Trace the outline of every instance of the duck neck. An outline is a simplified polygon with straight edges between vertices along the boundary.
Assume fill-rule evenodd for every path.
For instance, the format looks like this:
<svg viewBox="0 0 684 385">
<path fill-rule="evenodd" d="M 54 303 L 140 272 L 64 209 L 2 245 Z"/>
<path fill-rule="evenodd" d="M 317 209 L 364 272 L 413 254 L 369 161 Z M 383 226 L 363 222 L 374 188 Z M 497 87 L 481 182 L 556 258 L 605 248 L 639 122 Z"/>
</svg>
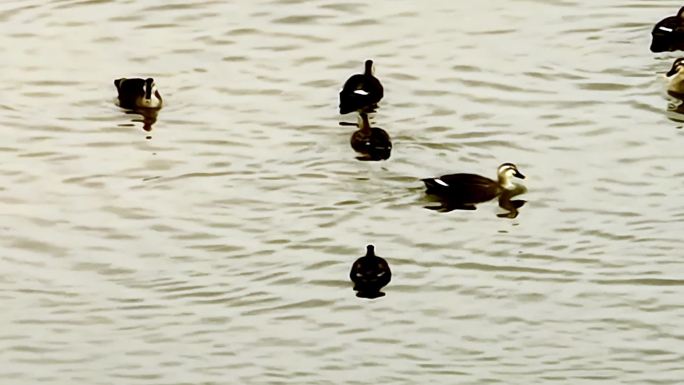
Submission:
<svg viewBox="0 0 684 385">
<path fill-rule="evenodd" d="M 365 69 L 364 74 L 368 76 L 373 76 L 373 61 L 371 60 L 367 60 L 365 63 Z"/>
<path fill-rule="evenodd" d="M 368 116 L 365 112 L 360 112 L 358 118 L 358 125 L 360 130 L 363 131 L 371 131 L 371 126 L 369 121 Z"/>
<path fill-rule="evenodd" d="M 375 257 L 374 248 L 374 246 L 373 245 L 369 245 L 368 244 L 367 249 L 366 257 Z"/>
<path fill-rule="evenodd" d="M 501 174 L 499 175 L 498 176 L 498 182 L 499 186 L 507 190 L 511 190 L 515 189 L 515 185 L 507 174 Z"/>
</svg>

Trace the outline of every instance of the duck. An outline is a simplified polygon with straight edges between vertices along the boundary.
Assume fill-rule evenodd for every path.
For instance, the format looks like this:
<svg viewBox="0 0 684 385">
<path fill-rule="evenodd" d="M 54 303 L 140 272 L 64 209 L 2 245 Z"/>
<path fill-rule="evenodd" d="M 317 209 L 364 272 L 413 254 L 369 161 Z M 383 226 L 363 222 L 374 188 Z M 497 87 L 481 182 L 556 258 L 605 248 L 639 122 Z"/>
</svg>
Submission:
<svg viewBox="0 0 684 385">
<path fill-rule="evenodd" d="M 676 97 L 680 99 L 684 99 L 684 57 L 675 59 L 670 70 L 665 74 L 668 80 L 667 91 L 671 96 Z"/>
<path fill-rule="evenodd" d="M 355 296 L 365 298 L 376 298 L 386 295 L 379 291 L 391 281 L 391 271 L 389 265 L 385 259 L 379 256 L 375 255 L 375 250 L 374 245 L 370 244 L 366 248 L 366 255 L 359 258 L 353 263 L 350 273 L 350 278 L 354 285 L 353 290 L 358 292 Z"/>
<path fill-rule="evenodd" d="M 374 76 L 374 62 L 370 59 L 365 61 L 365 70 L 363 74 L 356 74 L 350 77 L 344 84 L 340 94 L 340 103 L 339 108 L 340 114 L 345 114 L 356 111 L 371 111 L 377 108 L 377 104 L 382 98 L 384 94 L 384 90 L 382 85 L 378 79 Z"/>
<path fill-rule="evenodd" d="M 359 129 L 353 133 L 350 140 L 351 146 L 355 151 L 364 155 L 356 159 L 363 160 L 385 160 L 390 157 L 392 146 L 391 140 L 388 133 L 380 127 L 371 127 L 367 113 L 360 111 L 358 118 L 358 125 Z"/>
<path fill-rule="evenodd" d="M 513 183 L 512 178 L 516 178 L 525 179 L 525 177 L 513 163 L 502 163 L 497 170 L 497 181 L 476 174 L 462 173 L 445 175 L 435 178 L 430 178 L 422 179 L 425 185 L 427 194 L 436 196 L 444 200 L 449 209 L 475 210 L 475 204 L 491 200 L 505 192 L 505 197 L 509 199 L 513 196 L 525 191 L 523 187 Z M 436 207 L 440 209 L 443 207 Z"/>
<path fill-rule="evenodd" d="M 113 81 L 118 93 L 118 98 L 120 107 L 128 109 L 159 109 L 162 105 L 162 97 L 157 89 L 153 78 L 148 78 L 144 79 L 140 78 L 121 78 Z"/>
<path fill-rule="evenodd" d="M 650 50 L 655 53 L 659 52 L 680 50 L 684 49 L 684 7 L 681 7 L 675 16 L 670 16 L 662 20 L 655 25 L 652 31 L 652 40 Z"/>
</svg>

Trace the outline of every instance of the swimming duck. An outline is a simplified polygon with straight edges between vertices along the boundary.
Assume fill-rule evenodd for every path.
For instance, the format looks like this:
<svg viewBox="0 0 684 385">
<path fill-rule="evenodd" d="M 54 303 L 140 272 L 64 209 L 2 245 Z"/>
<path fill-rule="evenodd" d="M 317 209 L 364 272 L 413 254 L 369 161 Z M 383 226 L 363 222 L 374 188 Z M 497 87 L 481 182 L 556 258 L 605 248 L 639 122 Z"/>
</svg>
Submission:
<svg viewBox="0 0 684 385">
<path fill-rule="evenodd" d="M 365 65 L 365 70 L 363 74 L 356 74 L 350 77 L 345 83 L 340 93 L 340 114 L 346 114 L 351 112 L 360 110 L 367 111 L 372 111 L 377 107 L 377 103 L 382 99 L 384 90 L 379 80 L 374 75 L 373 64 L 373 60 L 366 60 Z"/>
<path fill-rule="evenodd" d="M 684 58 L 677 58 L 673 63 L 672 67 L 666 74 L 668 81 L 667 92 L 672 96 L 677 97 L 680 99 L 684 99 Z"/>
<path fill-rule="evenodd" d="M 684 49 L 684 7 L 681 7 L 676 16 L 671 16 L 662 20 L 655 25 L 652 31 L 652 42 L 650 48 L 651 52 L 657 52 L 681 50 Z"/>
<path fill-rule="evenodd" d="M 381 128 L 377 127 L 371 127 L 367 114 L 360 111 L 358 119 L 358 127 L 361 128 L 353 133 L 350 140 L 352 148 L 357 152 L 364 155 L 358 158 L 360 160 L 385 160 L 389 158 L 391 153 L 392 145 L 390 138 L 387 132 Z"/>
<path fill-rule="evenodd" d="M 152 78 L 143 79 L 139 78 L 134 78 L 130 79 L 124 78 L 114 80 L 114 84 L 118 92 L 119 105 L 123 108 L 132 109 L 140 108 L 155 109 L 161 108 L 162 104 L 162 99 L 158 91 Z"/>
<path fill-rule="evenodd" d="M 503 163 L 498 167 L 497 174 L 497 181 L 479 175 L 463 173 L 445 175 L 437 178 L 430 178 L 422 179 L 426 187 L 426 193 L 438 196 L 446 201 L 447 205 L 450 209 L 454 209 L 475 210 L 474 204 L 491 200 L 505 192 L 507 198 L 514 196 L 513 192 L 521 193 L 525 190 L 511 181 L 513 177 L 524 179 L 524 175 L 520 173 L 515 165 L 511 163 Z"/>
<path fill-rule="evenodd" d="M 356 296 L 366 298 L 376 298 L 386 295 L 379 290 L 391 281 L 391 272 L 388 264 L 386 260 L 374 254 L 374 245 L 367 245 L 367 251 L 366 255 L 356 260 L 352 266 L 350 273 L 350 278 L 355 285 L 353 290 L 357 291 Z"/>
</svg>

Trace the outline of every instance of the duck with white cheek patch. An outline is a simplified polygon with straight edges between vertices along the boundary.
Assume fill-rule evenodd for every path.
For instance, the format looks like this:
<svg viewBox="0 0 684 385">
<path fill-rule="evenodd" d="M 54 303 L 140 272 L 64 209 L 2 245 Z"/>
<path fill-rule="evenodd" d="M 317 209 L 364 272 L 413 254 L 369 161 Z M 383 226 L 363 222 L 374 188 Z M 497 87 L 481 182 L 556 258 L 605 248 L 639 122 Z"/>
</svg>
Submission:
<svg viewBox="0 0 684 385">
<path fill-rule="evenodd" d="M 479 175 L 466 173 L 450 174 L 434 178 L 422 179 L 426 187 L 426 194 L 439 198 L 442 202 L 441 206 L 429 206 L 425 208 L 442 211 L 463 210 L 476 210 L 475 204 L 488 201 L 500 196 L 500 207 L 509 210 L 514 209 L 517 216 L 517 209 L 523 205 L 526 201 L 513 201 L 509 199 L 526 191 L 525 187 L 513 182 L 513 178 L 526 179 L 513 163 L 504 163 L 497 168 L 497 181 Z M 509 213 L 501 216 L 514 217 Z"/>
</svg>

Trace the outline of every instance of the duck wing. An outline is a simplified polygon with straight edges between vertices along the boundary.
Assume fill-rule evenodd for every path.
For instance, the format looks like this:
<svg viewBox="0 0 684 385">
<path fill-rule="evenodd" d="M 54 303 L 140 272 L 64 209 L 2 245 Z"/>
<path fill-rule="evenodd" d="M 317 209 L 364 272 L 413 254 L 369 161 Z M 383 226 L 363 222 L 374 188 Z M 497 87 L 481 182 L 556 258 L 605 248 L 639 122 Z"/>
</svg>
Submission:
<svg viewBox="0 0 684 385">
<path fill-rule="evenodd" d="M 499 195 L 501 189 L 497 182 L 485 177 L 474 174 L 461 173 L 455 174 L 444 175 L 438 178 L 433 178 L 423 179 L 427 189 L 427 193 L 439 196 L 456 203 L 476 203 L 490 200 Z"/>
</svg>

